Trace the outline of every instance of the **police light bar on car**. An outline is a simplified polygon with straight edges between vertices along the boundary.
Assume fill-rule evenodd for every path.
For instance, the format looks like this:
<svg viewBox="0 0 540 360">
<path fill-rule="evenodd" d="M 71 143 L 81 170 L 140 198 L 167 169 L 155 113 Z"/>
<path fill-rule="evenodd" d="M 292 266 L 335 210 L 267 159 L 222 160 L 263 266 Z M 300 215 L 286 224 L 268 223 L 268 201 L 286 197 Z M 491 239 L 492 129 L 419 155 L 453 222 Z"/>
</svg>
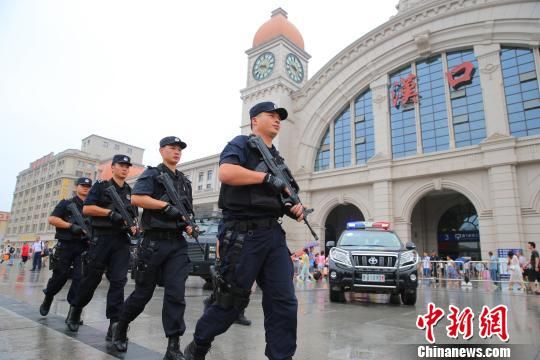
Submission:
<svg viewBox="0 0 540 360">
<path fill-rule="evenodd" d="M 347 225 L 347 230 L 361 229 L 372 228 L 379 228 L 384 230 L 388 230 L 390 227 L 390 223 L 388 222 L 371 222 L 361 221 L 358 221 L 354 222 L 348 222 Z"/>
</svg>

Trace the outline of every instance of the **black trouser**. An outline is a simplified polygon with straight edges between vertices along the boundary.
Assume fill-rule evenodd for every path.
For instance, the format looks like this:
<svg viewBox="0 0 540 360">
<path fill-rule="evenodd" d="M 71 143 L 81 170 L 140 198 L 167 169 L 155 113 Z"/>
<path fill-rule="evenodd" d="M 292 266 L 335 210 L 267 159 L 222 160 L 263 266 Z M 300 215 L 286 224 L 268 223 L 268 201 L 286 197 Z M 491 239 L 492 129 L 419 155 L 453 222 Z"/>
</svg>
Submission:
<svg viewBox="0 0 540 360">
<path fill-rule="evenodd" d="M 129 263 L 129 240 L 126 233 L 99 233 L 94 236 L 87 254 L 88 263 L 86 269 L 80 284 L 80 290 L 72 305 L 81 308 L 87 305 L 91 300 L 96 289 L 101 282 L 104 271 L 107 270 L 107 276 L 110 284 L 107 296 L 106 317 L 112 321 L 118 321 L 124 298 L 124 287 L 127 281 L 127 274 Z"/>
<path fill-rule="evenodd" d="M 120 320 L 131 322 L 144 310 L 145 306 L 151 299 L 155 288 L 161 275 L 163 281 L 164 291 L 162 314 L 162 321 L 164 330 L 167 337 L 183 335 L 186 328 L 184 320 L 185 304 L 185 283 L 191 268 L 190 262 L 187 252 L 187 243 L 179 232 L 160 232 L 146 231 L 140 248 L 135 280 L 136 284 L 135 289 L 125 302 Z"/>
<path fill-rule="evenodd" d="M 44 291 L 47 296 L 54 296 L 63 288 L 69 277 L 71 271 L 71 267 L 73 264 L 72 280 L 67 297 L 68 304 L 72 304 L 78 291 L 82 275 L 81 268 L 81 255 L 87 245 L 81 241 L 59 241 L 55 251 L 56 265 Z"/>
<path fill-rule="evenodd" d="M 230 234 L 226 231 L 219 234 L 221 263 L 221 273 L 225 278 L 229 278 L 228 273 L 233 272 L 233 279 L 237 287 L 249 291 L 256 280 L 263 293 L 262 303 L 264 314 L 264 324 L 266 332 L 266 346 L 265 355 L 272 360 L 291 360 L 296 350 L 297 316 L 297 301 L 293 281 L 294 269 L 286 243 L 285 234 L 280 225 L 276 223 L 272 226 L 246 231 L 234 231 Z M 225 306 L 217 302 L 206 307 L 204 313 L 197 323 L 194 335 L 195 342 L 200 345 L 209 345 L 217 335 L 224 333 L 235 321 L 242 310 L 234 306 Z M 233 250 L 240 234 L 245 235 L 243 244 L 235 266 L 231 267 L 233 260 Z M 226 249 L 224 238 L 230 235 L 230 243 Z"/>
</svg>

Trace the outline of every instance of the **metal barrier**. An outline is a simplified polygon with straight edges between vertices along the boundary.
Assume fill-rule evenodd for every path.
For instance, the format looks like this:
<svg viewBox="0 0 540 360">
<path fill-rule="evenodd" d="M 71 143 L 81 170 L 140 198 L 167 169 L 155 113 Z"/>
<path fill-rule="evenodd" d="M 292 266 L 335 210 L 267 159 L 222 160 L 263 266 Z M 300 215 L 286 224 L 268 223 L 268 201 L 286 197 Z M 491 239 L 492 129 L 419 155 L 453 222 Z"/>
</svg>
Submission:
<svg viewBox="0 0 540 360">
<path fill-rule="evenodd" d="M 490 282 L 495 285 L 503 283 L 508 283 L 510 276 L 508 266 L 505 262 L 496 262 L 497 268 L 498 269 L 494 270 L 493 262 L 489 261 L 470 261 L 466 262 L 456 261 L 430 261 L 430 267 L 427 276 L 425 274 L 422 260 L 419 260 L 418 267 L 419 280 L 428 280 L 436 282 L 443 281 L 449 284 L 455 283 L 467 286 L 473 283 Z M 523 281 L 526 285 L 528 282 L 524 274 Z M 495 274 L 496 278 L 492 278 Z"/>
</svg>

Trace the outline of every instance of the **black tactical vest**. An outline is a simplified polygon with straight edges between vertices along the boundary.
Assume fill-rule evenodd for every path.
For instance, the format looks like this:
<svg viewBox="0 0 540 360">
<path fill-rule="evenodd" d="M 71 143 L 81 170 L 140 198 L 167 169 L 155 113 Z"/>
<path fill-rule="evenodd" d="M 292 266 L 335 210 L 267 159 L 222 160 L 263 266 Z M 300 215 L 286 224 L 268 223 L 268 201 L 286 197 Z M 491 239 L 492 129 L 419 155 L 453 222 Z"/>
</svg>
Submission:
<svg viewBox="0 0 540 360">
<path fill-rule="evenodd" d="M 68 229 L 56 228 L 56 233 L 55 238 L 61 241 L 82 241 L 83 234 L 77 235 L 73 234 L 69 228 Z M 71 202 L 75 203 L 82 217 L 82 213 L 83 201 L 78 197 L 76 196 L 66 201 L 66 205 L 65 214 L 61 219 L 72 224 L 75 224 L 74 215 L 67 209 L 67 205 Z M 89 219 L 83 216 L 83 218 L 89 228 Z"/>
<path fill-rule="evenodd" d="M 284 212 L 280 197 L 272 194 L 263 184 L 259 184 L 240 186 L 233 186 L 222 183 L 218 203 L 223 212 L 224 217 L 238 219 L 271 217 L 276 218 L 283 216 Z M 243 148 L 247 159 L 246 163 L 241 165 L 250 170 L 255 170 L 262 161 L 262 157 L 256 149 L 250 149 L 246 142 Z M 278 161 L 283 161 L 276 153 L 276 149 L 272 147 L 271 151 Z"/>
<path fill-rule="evenodd" d="M 161 164 L 156 167 L 148 167 L 147 172 L 149 172 L 153 182 L 153 192 L 151 196 L 153 198 L 170 203 L 170 200 L 166 193 L 165 187 L 155 179 L 162 173 L 168 173 L 180 198 L 184 205 L 193 216 L 193 206 L 191 182 L 184 176 L 185 175 L 177 170 L 175 174 L 163 164 Z M 160 210 L 144 209 L 142 216 L 142 226 L 144 230 L 179 230 L 183 227 L 183 223 L 166 217 Z"/>
<path fill-rule="evenodd" d="M 123 202 L 127 210 L 132 216 L 136 216 L 136 212 L 131 204 L 131 188 L 126 182 L 122 188 L 120 188 L 114 184 L 113 179 L 98 183 L 101 188 L 100 191 L 100 197 L 96 204 L 100 207 L 105 208 L 118 212 L 115 207 L 112 200 L 105 190 L 112 185 L 114 187 L 120 198 Z M 103 217 L 91 217 L 92 221 L 91 222 L 93 228 L 108 228 L 112 230 L 124 231 L 122 224 L 113 224 L 107 216 Z"/>
</svg>

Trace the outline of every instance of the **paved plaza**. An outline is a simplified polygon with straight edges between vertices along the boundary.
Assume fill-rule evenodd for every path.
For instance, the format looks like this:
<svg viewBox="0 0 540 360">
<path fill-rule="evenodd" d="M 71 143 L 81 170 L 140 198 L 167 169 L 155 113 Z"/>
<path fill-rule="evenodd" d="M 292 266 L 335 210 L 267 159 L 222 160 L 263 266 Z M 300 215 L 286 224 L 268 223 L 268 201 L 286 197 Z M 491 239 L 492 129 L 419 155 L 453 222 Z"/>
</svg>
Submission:
<svg viewBox="0 0 540 360">
<path fill-rule="evenodd" d="M 317 283 L 296 283 L 298 302 L 298 347 L 295 359 L 308 360 L 403 359 L 415 358 L 417 344 L 427 344 L 424 333 L 415 327 L 417 316 L 426 313 L 428 303 L 433 302 L 447 312 L 450 304 L 463 308 L 469 305 L 476 315 L 475 322 L 484 304 L 491 307 L 501 304 L 508 305 L 508 328 L 513 359 L 540 359 L 540 296 L 528 295 L 518 291 L 495 290 L 490 286 L 476 285 L 472 288 L 420 286 L 417 304 L 413 307 L 368 302 L 357 296 L 346 304 L 329 303 L 327 283 L 323 281 Z M 116 353 L 104 339 L 108 324 L 104 314 L 107 282 L 104 278 L 93 299 L 83 313 L 84 324 L 76 334 L 66 331 L 64 321 L 69 306 L 66 300 L 67 286 L 56 298 L 47 317 L 41 317 L 37 309 L 43 298 L 42 290 L 50 274 L 48 270 L 37 272 L 5 264 L 0 266 L 0 359 L 162 359 L 166 344 L 161 322 L 161 309 L 163 289 L 157 288 L 153 298 L 144 311 L 130 326 L 128 353 Z M 246 313 L 253 323 L 250 327 L 235 325 L 225 334 L 217 338 L 208 359 L 263 360 L 264 356 L 264 333 L 260 290 L 256 289 Z M 186 333 L 182 340 L 182 347 L 191 341 L 196 321 L 201 314 L 203 299 L 210 293 L 202 289 L 202 279 L 189 277 L 187 288 Z M 464 343 L 469 344 L 502 344 L 498 338 L 479 339 L 476 322 L 473 338 L 469 341 L 449 339 L 446 335 L 447 322 L 443 319 L 435 328 L 436 344 Z M 126 287 L 126 296 L 133 290 L 134 285 L 131 279 Z"/>
</svg>

